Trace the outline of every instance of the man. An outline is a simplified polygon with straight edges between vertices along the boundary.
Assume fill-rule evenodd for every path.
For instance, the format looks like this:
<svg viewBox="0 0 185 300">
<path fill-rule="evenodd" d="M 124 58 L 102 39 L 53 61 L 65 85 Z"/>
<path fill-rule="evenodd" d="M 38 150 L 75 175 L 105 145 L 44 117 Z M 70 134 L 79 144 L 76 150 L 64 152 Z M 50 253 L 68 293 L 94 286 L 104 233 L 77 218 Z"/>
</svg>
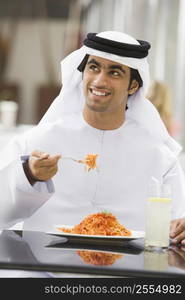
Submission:
<svg viewBox="0 0 185 300">
<path fill-rule="evenodd" d="M 181 148 L 168 134 L 157 112 L 153 106 L 144 96 L 149 80 L 148 64 L 146 59 L 150 45 L 144 41 L 138 41 L 123 33 L 109 31 L 98 34 L 88 34 L 83 47 L 69 55 L 62 63 L 62 72 L 63 86 L 60 94 L 51 106 L 38 126 L 25 135 L 20 140 L 16 139 L 6 150 L 0 165 L 1 189 L 6 197 L 1 204 L 1 227 L 10 226 L 24 219 L 24 229 L 45 230 L 51 230 L 54 224 L 77 224 L 86 216 L 91 213 L 106 210 L 112 212 L 127 228 L 135 230 L 144 230 L 145 208 L 148 186 L 152 177 L 156 178 L 160 183 L 167 183 L 172 186 L 173 194 L 173 203 L 171 229 L 171 233 L 174 243 L 180 242 L 185 243 L 185 190 L 183 173 L 177 159 Z M 69 157 L 82 161 L 86 154 L 98 154 L 98 165 L 99 171 L 93 170 L 86 172 L 83 165 L 74 161 L 64 158 Z"/>
</svg>

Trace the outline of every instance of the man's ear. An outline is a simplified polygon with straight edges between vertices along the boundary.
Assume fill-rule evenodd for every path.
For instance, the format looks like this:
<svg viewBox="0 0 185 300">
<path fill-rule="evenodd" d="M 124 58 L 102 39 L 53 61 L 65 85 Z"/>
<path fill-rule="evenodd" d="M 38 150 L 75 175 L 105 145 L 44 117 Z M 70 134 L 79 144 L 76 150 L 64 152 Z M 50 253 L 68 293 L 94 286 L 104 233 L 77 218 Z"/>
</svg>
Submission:
<svg viewBox="0 0 185 300">
<path fill-rule="evenodd" d="M 139 88 L 139 84 L 137 80 L 133 79 L 135 80 L 132 80 L 132 82 L 129 88 L 128 93 L 130 95 L 134 94 Z"/>
</svg>

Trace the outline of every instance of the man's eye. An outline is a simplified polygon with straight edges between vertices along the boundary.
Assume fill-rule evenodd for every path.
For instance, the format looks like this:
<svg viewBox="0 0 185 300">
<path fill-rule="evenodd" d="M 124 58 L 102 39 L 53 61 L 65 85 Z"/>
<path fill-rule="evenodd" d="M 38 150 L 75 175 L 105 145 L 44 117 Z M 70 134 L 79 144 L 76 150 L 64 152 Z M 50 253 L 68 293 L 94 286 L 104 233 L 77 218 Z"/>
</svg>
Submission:
<svg viewBox="0 0 185 300">
<path fill-rule="evenodd" d="M 98 67 L 95 65 L 91 65 L 90 64 L 89 69 L 97 71 L 95 70 L 98 70 Z"/>
<path fill-rule="evenodd" d="M 117 71 L 112 71 L 110 72 L 111 74 L 112 75 L 117 77 L 120 76 L 120 73 Z"/>
</svg>

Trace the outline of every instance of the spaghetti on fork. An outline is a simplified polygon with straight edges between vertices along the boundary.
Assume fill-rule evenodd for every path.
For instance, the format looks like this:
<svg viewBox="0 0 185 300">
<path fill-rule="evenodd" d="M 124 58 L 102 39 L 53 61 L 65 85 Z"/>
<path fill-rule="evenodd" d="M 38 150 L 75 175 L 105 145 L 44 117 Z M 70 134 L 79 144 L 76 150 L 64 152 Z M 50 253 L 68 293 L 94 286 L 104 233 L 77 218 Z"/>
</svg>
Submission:
<svg viewBox="0 0 185 300">
<path fill-rule="evenodd" d="M 97 157 L 100 155 L 96 154 L 87 154 L 84 159 L 76 159 L 72 157 L 67 157 L 63 156 L 62 159 L 67 159 L 75 161 L 75 162 L 85 164 L 86 169 L 88 172 L 92 169 L 97 169 L 98 171 L 97 161 Z"/>
<path fill-rule="evenodd" d="M 96 169 L 94 168 L 98 169 L 96 162 L 97 160 L 98 154 L 87 154 L 85 158 L 85 160 L 79 160 L 79 162 L 84 163 L 86 165 L 86 169 L 88 172 L 92 169 Z"/>
</svg>

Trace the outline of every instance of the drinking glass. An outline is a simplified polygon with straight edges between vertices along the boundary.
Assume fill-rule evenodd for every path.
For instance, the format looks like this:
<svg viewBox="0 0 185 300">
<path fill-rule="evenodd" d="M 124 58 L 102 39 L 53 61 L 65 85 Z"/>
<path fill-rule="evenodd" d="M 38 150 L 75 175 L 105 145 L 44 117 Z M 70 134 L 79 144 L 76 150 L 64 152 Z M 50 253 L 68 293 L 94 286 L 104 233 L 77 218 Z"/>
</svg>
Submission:
<svg viewBox="0 0 185 300">
<path fill-rule="evenodd" d="M 145 239 L 145 248 L 150 251 L 163 249 L 168 248 L 169 244 L 170 223 L 171 217 L 171 188 L 169 184 L 164 184 L 156 189 L 153 187 L 150 188 L 149 196 L 147 200 L 146 208 Z"/>
</svg>

